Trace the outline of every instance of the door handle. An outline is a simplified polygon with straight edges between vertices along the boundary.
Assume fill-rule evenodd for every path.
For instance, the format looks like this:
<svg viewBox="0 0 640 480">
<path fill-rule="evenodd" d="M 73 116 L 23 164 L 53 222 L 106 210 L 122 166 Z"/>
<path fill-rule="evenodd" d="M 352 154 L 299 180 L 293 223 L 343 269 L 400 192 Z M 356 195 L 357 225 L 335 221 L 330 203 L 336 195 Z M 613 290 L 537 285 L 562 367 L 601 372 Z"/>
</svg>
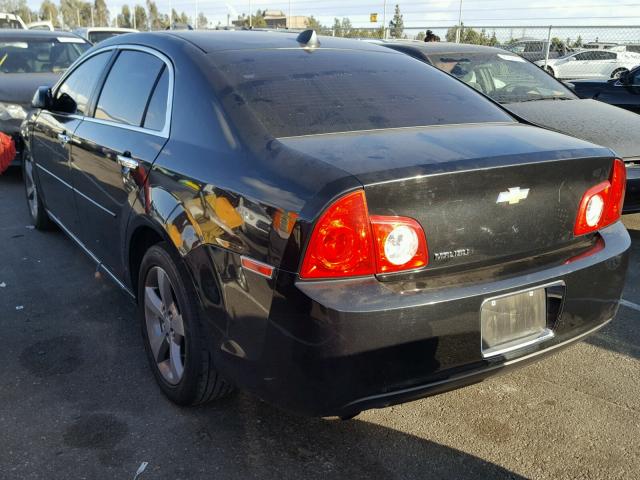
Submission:
<svg viewBox="0 0 640 480">
<path fill-rule="evenodd" d="M 133 158 L 129 155 L 117 155 L 117 160 L 120 165 L 124 168 L 131 170 L 136 170 L 139 166 L 139 162 L 135 159 Z"/>
<path fill-rule="evenodd" d="M 58 133 L 57 136 L 60 145 L 64 147 L 70 141 L 70 137 L 64 133 Z"/>
</svg>

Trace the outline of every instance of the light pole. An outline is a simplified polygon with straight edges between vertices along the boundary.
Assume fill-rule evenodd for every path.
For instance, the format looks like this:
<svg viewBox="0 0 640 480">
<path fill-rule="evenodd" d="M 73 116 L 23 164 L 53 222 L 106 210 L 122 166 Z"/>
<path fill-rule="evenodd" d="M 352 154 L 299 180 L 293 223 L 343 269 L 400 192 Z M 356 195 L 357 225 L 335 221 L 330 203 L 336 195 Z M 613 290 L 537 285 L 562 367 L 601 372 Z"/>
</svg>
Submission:
<svg viewBox="0 0 640 480">
<path fill-rule="evenodd" d="M 292 0 L 289 0 L 289 19 L 286 26 L 287 28 L 291 28 L 292 16 Z"/>
<path fill-rule="evenodd" d="M 459 12 L 458 27 L 456 30 L 456 43 L 460 43 L 461 39 L 462 21 L 462 8 L 463 0 L 460 0 L 459 7 Z"/>
<path fill-rule="evenodd" d="M 195 3 L 195 28 L 197 31 L 198 27 L 198 0 L 196 0 Z"/>
<path fill-rule="evenodd" d="M 383 39 L 386 39 L 387 24 L 386 23 L 386 12 L 387 0 L 384 0 L 383 7 Z"/>
<path fill-rule="evenodd" d="M 252 28 L 252 5 L 251 0 L 249 0 L 249 27 Z"/>
</svg>

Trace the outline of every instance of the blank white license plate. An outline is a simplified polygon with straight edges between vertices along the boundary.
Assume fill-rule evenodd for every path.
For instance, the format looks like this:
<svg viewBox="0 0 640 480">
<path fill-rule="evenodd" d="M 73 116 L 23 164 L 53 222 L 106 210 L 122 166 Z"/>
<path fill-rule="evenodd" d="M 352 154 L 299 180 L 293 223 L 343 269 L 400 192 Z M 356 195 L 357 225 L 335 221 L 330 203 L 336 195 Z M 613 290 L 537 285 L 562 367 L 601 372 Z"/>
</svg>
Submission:
<svg viewBox="0 0 640 480">
<path fill-rule="evenodd" d="M 481 318 L 482 354 L 485 358 L 502 354 L 537 343 L 552 337 L 553 333 L 547 326 L 546 288 L 535 288 L 527 291 L 490 298 L 484 301 L 481 308 Z"/>
</svg>

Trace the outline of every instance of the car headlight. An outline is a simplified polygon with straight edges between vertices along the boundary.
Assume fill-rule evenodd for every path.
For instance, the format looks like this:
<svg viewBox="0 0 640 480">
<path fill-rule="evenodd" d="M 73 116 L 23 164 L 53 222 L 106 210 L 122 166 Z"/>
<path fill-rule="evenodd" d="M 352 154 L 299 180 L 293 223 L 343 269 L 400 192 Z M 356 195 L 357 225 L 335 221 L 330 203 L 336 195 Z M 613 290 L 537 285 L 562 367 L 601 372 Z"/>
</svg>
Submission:
<svg viewBox="0 0 640 480">
<path fill-rule="evenodd" d="M 20 105 L 16 104 L 6 103 L 0 102 L 0 120 L 4 121 L 11 120 L 19 120 L 21 121 L 26 119 L 28 114 L 25 108 Z"/>
</svg>

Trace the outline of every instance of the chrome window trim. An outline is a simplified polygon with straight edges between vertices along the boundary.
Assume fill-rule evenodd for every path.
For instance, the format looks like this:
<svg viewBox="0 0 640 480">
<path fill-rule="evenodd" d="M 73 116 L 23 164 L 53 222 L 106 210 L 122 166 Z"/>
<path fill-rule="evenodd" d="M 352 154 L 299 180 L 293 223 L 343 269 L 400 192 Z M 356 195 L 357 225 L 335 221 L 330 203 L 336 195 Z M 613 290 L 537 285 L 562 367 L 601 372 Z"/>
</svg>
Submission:
<svg viewBox="0 0 640 480">
<path fill-rule="evenodd" d="M 175 75 L 173 65 L 169 58 L 163 54 L 151 48 L 143 46 L 131 44 L 118 44 L 99 48 L 86 56 L 79 59 L 52 88 L 53 95 L 54 97 L 60 87 L 79 66 L 94 56 L 104 52 L 117 50 L 121 51 L 130 50 L 142 52 L 155 56 L 163 62 L 169 73 L 169 82 L 167 96 L 167 103 L 164 126 L 161 131 L 105 120 L 83 115 L 71 114 L 67 114 L 55 112 L 57 114 L 64 115 L 70 118 L 78 119 L 92 123 L 115 127 L 168 139 L 170 135 L 174 93 Z M 108 81 L 108 74 L 104 82 Z M 103 83 L 101 87 L 105 87 Z"/>
</svg>

